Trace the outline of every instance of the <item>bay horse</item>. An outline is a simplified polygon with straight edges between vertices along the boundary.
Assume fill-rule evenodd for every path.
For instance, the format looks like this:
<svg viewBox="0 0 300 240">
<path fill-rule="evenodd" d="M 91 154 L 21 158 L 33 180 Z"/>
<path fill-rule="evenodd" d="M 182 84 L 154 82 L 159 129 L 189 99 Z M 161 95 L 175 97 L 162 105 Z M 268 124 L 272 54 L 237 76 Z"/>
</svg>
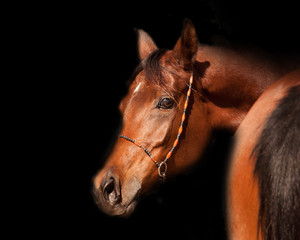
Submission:
<svg viewBox="0 0 300 240">
<path fill-rule="evenodd" d="M 140 196 L 152 190 L 159 182 L 172 177 L 194 166 L 205 151 L 215 131 L 226 130 L 234 134 L 242 121 L 253 104 L 269 85 L 290 71 L 291 67 L 270 59 L 259 52 L 247 51 L 219 46 L 208 46 L 199 43 L 195 28 L 189 20 L 185 20 L 181 35 L 172 50 L 159 49 L 149 34 L 142 30 L 138 30 L 138 52 L 141 61 L 134 72 L 128 92 L 121 102 L 119 107 L 122 117 L 123 125 L 113 149 L 104 166 L 94 178 L 94 186 L 93 191 L 96 202 L 103 211 L 108 214 L 127 217 L 133 212 Z"/>
<path fill-rule="evenodd" d="M 288 74 L 271 85 L 259 98 L 252 107 L 240 125 L 235 135 L 235 141 L 230 162 L 227 187 L 227 219 L 229 239 L 234 240 L 242 239 L 289 240 L 299 239 L 300 235 L 300 69 Z"/>
</svg>

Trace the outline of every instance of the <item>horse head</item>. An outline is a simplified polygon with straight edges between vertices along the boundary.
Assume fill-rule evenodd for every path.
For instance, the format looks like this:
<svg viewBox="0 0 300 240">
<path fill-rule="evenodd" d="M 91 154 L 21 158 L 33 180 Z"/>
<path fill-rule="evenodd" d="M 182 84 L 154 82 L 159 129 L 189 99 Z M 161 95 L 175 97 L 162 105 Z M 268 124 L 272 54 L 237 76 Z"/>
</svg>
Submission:
<svg viewBox="0 0 300 240">
<path fill-rule="evenodd" d="M 120 135 L 115 144 L 113 149 L 104 166 L 94 178 L 94 193 L 96 201 L 100 208 L 109 215 L 129 216 L 134 210 L 140 196 L 150 191 L 156 186 L 162 176 L 171 177 L 193 166 L 204 152 L 212 132 L 212 127 L 209 120 L 209 113 L 206 107 L 204 95 L 199 79 L 210 63 L 196 61 L 196 55 L 198 48 L 198 40 L 195 29 L 191 22 L 186 20 L 180 37 L 172 50 L 159 49 L 151 37 L 144 30 L 138 30 L 138 52 L 141 61 L 134 73 L 132 81 L 127 94 L 122 100 L 119 107 L 123 123 Z"/>
</svg>

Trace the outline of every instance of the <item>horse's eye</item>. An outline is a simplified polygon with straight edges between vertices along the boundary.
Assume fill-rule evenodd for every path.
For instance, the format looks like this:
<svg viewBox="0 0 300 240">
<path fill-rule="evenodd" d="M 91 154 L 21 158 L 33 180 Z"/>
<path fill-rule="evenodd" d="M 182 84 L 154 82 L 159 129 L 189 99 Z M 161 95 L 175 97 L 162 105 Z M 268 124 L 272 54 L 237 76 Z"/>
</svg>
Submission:
<svg viewBox="0 0 300 240">
<path fill-rule="evenodd" d="M 171 109 L 173 107 L 174 101 L 173 99 L 169 98 L 162 98 L 159 102 L 157 106 L 158 108 L 165 109 Z"/>
</svg>

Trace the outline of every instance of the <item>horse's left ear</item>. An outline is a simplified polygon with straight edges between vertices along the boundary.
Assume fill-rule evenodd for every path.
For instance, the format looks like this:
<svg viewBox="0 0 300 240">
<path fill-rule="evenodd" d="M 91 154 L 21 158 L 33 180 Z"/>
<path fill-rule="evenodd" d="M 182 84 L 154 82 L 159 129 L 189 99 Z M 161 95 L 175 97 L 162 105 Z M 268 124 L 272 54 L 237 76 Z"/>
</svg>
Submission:
<svg viewBox="0 0 300 240">
<path fill-rule="evenodd" d="M 154 41 L 148 33 L 143 30 L 139 29 L 137 30 L 138 36 L 138 52 L 140 60 L 142 60 L 145 58 L 155 50 L 157 49 L 157 47 Z"/>
<path fill-rule="evenodd" d="M 195 28 L 191 21 L 189 19 L 185 19 L 183 29 L 181 35 L 173 49 L 173 51 L 175 55 L 179 60 L 183 62 L 184 66 L 185 67 L 189 68 L 192 64 L 195 58 L 198 48 L 198 40 Z"/>
</svg>

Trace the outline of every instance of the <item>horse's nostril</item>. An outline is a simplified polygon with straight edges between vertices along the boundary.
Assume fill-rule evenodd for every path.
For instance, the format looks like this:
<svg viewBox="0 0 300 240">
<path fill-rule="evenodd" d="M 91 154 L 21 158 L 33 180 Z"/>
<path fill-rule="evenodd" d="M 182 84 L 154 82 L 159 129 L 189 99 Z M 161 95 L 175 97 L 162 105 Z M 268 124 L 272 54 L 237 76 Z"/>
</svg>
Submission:
<svg viewBox="0 0 300 240">
<path fill-rule="evenodd" d="M 107 194 L 111 194 L 114 190 L 114 185 L 115 187 L 114 180 L 115 179 L 110 179 L 110 180 L 104 188 L 105 193 Z"/>
<path fill-rule="evenodd" d="M 113 202 L 113 198 L 114 199 L 116 194 L 114 190 L 115 190 L 115 186 L 114 179 L 109 179 L 105 186 L 104 187 L 103 192 L 104 196 L 107 201 Z"/>
<path fill-rule="evenodd" d="M 105 200 L 111 204 L 114 204 L 112 205 L 119 203 L 121 199 L 120 191 L 120 187 L 119 182 L 118 182 L 116 177 L 114 176 L 110 176 L 102 182 L 102 192 Z"/>
</svg>

